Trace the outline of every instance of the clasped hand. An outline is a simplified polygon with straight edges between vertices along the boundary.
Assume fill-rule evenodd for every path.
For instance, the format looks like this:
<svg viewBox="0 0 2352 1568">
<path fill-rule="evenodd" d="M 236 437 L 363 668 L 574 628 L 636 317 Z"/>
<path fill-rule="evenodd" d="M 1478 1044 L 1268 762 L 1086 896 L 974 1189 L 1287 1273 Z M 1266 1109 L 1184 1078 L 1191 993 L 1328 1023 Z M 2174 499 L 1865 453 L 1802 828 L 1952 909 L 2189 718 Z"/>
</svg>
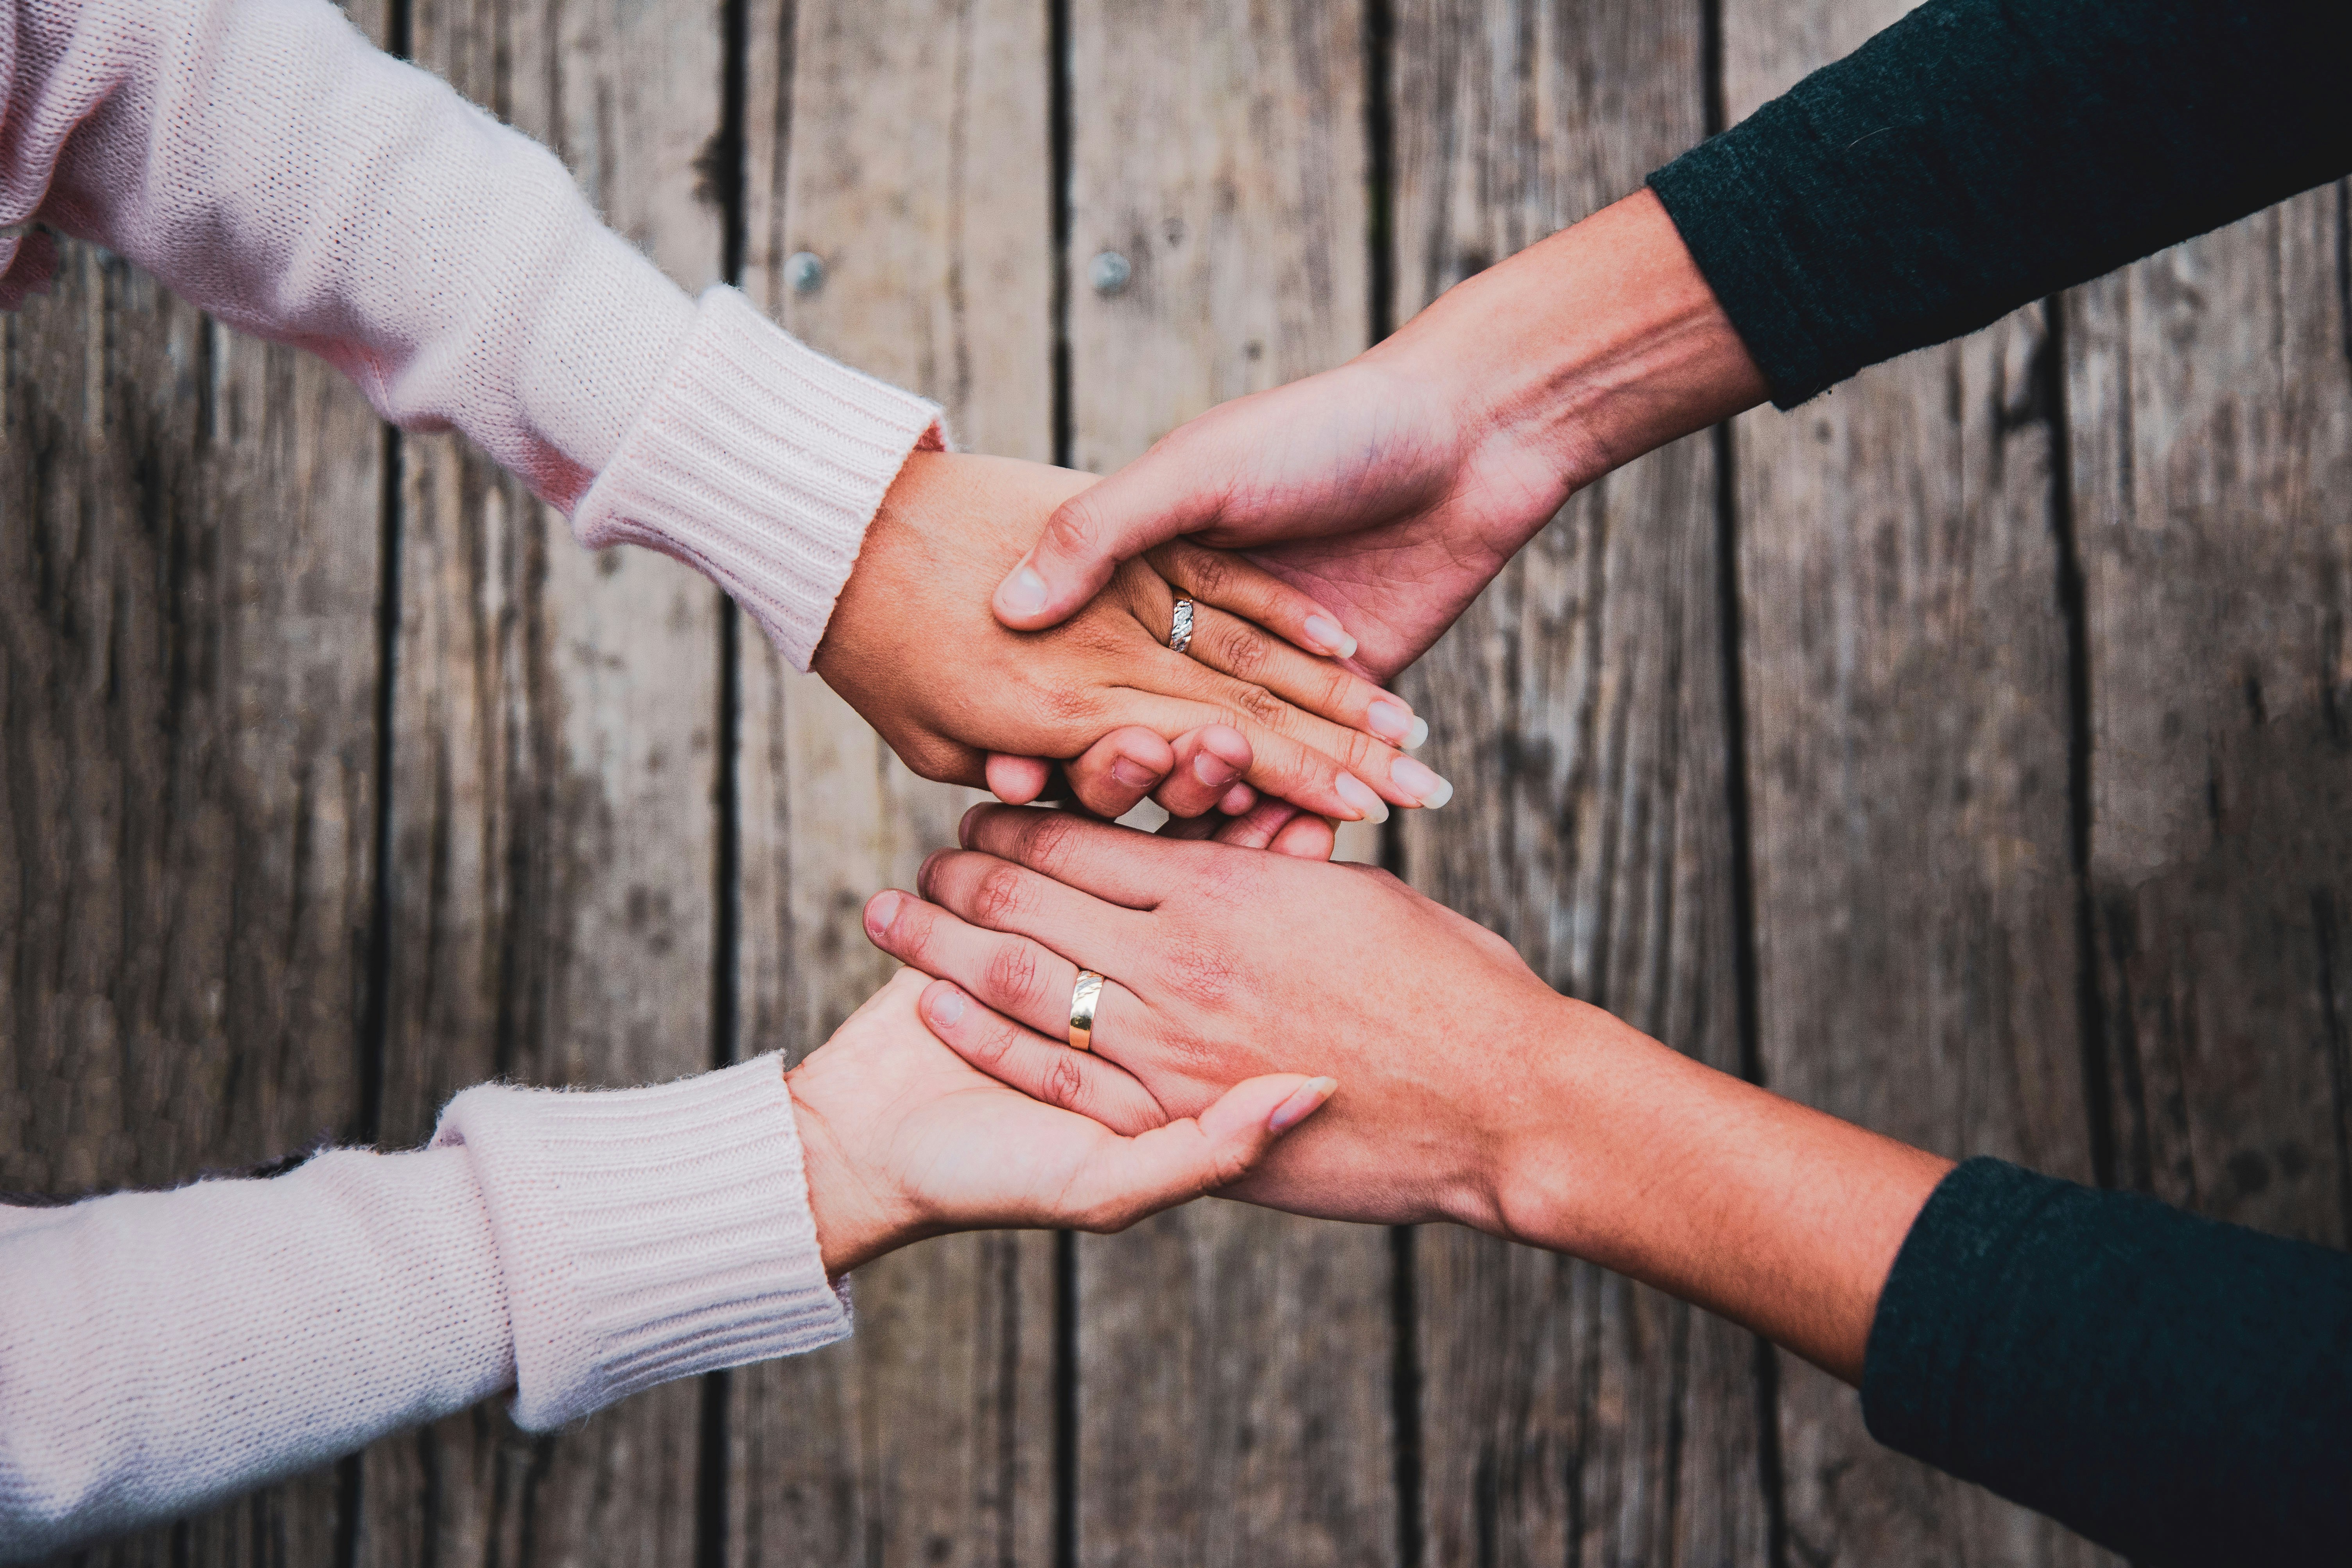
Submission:
<svg viewBox="0 0 2352 1568">
<path fill-rule="evenodd" d="M 1440 804 L 1451 789 L 1398 748 L 1424 732 L 1402 700 L 1308 645 L 1351 644 L 1315 600 L 1236 557 L 1177 540 L 1119 566 L 1103 591 L 1063 624 L 1043 632 L 1009 631 L 991 615 L 988 591 L 1030 545 L 1046 515 L 1092 482 L 1086 475 L 1005 459 L 917 453 L 886 497 L 815 654 L 814 667 L 923 777 L 976 786 L 985 781 L 1013 800 L 1034 800 L 1046 786 L 1043 759 L 1064 761 L 1080 802 L 1102 815 L 1120 815 L 1160 779 L 1159 801 L 1179 818 L 1249 810 L 1259 791 L 1325 818 L 1381 821 L 1393 805 Z M 1198 605 L 1188 652 L 1165 645 L 1179 595 Z"/>
</svg>

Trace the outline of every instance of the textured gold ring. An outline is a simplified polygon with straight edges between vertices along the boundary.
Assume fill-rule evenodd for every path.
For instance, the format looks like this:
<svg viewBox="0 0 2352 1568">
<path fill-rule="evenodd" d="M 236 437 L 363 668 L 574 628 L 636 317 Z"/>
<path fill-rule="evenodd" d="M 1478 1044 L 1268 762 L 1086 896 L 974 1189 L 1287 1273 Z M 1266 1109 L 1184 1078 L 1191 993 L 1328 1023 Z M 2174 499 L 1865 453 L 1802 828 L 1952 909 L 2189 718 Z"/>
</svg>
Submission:
<svg viewBox="0 0 2352 1568">
<path fill-rule="evenodd" d="M 1077 1051 L 1091 1051 L 1091 1035 L 1104 979 L 1103 976 L 1094 971 L 1081 969 L 1077 976 L 1071 1000 L 1068 1041 Z"/>
</svg>

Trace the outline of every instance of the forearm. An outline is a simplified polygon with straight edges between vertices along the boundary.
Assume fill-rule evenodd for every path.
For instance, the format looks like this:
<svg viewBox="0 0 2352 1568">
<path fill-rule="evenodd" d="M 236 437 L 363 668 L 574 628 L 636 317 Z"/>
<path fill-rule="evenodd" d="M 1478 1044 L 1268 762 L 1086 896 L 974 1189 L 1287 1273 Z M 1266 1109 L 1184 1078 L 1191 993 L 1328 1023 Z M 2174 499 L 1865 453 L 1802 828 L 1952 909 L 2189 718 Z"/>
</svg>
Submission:
<svg viewBox="0 0 2352 1568">
<path fill-rule="evenodd" d="M 2326 0 L 1928 0 L 1864 45 L 1651 177 L 1784 408 L 1869 364 L 1973 329 L 2020 306 L 2352 170 L 2352 103 L 2341 70 L 2352 40 L 2352 7 Z"/>
<path fill-rule="evenodd" d="M 34 220 L 107 246 L 234 327 L 318 353 L 351 376 L 383 416 L 409 429 L 458 429 L 547 501 L 569 512 L 585 545 L 638 544 L 687 561 L 727 588 L 796 667 L 805 669 L 876 507 L 911 448 L 941 444 L 936 406 L 816 355 L 767 322 L 735 290 L 712 288 L 698 306 L 625 240 L 604 225 L 553 153 L 461 99 L 444 81 L 377 51 L 328 0 L 0 0 L 0 225 Z M 45 237 L 0 238 L 0 308 L 13 308 L 47 277 Z"/>
<path fill-rule="evenodd" d="M 789 1093 L 773 1057 L 655 1088 L 572 1094 L 485 1085 L 451 1102 L 429 1150 L 394 1155 L 334 1150 L 276 1179 L 204 1182 L 171 1192 L 120 1194 L 54 1209 L 0 1209 L 0 1561 L 15 1561 L 190 1511 L 512 1388 L 519 1424 L 548 1431 L 654 1383 L 824 1344 L 847 1332 L 847 1311 L 821 1268 Z"/>
<path fill-rule="evenodd" d="M 1821 1113 L 1693 1061 L 1584 1005 L 1564 1000 L 1544 1026 L 1543 1066 L 1496 1136 L 1499 1228 L 1515 1239 L 1593 1260 L 1742 1323 L 1852 1383 L 1859 1383 L 1878 1298 L 1910 1227 L 1951 1162 Z"/>
<path fill-rule="evenodd" d="M 448 1149 L 390 1156 L 334 1152 L 278 1179 L 208 1182 L 169 1193 L 123 1194 L 53 1210 L 0 1210 L 0 1562 L 37 1558 L 97 1536 L 170 1517 L 355 1449 L 380 1435 L 463 1408 L 513 1384 L 513 1354 L 495 1245 L 466 1152 Z"/>
</svg>

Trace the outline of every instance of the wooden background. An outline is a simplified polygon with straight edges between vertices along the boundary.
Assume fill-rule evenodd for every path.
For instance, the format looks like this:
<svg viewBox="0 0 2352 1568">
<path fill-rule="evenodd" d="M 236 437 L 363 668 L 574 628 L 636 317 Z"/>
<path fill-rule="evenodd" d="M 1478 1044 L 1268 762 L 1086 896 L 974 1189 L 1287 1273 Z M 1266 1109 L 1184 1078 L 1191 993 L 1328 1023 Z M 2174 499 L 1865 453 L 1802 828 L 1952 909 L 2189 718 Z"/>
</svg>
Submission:
<svg viewBox="0 0 2352 1568">
<path fill-rule="evenodd" d="M 2352 371 L 2345 189 L 2325 189 L 1857 380 L 1789 416 L 1764 411 L 1651 456 L 1580 496 L 1408 681 L 1457 800 L 1365 849 L 1512 938 L 1548 977 L 1724 1068 L 1947 1154 L 1990 1153 L 2339 1246 L 2352 1219 Z M 331 1139 L 415 1145 L 449 1093 L 483 1077 L 631 1083 L 822 1037 L 885 976 L 854 911 L 948 837 L 961 799 L 910 779 L 828 692 L 785 671 L 708 585 L 651 554 L 579 552 L 557 519 L 455 439 L 394 435 L 320 365 L 229 335 L 116 258 L 72 246 L 56 292 L 0 324 L 0 1188 L 65 1195 L 275 1160 Z M 864 1272 L 856 1340 L 811 1357 L 660 1389 L 547 1438 L 486 1406 L 89 1560 L 183 1564 L 1767 1564 L 2076 1563 L 2102 1557 L 2068 1533 L 1872 1446 L 1851 1394 L 1740 1333 L 1595 1269 L 1460 1232 L 1324 1226 L 1209 1203 L 1112 1239 L 990 1236 L 931 1242 Z M 942 400 L 969 446 L 1108 470 L 1212 402 L 1339 362 L 1455 281 L 1633 187 L 1650 169 L 1893 19 L 1888 0 L 356 0 L 360 24 L 560 152 L 608 217 L 689 288 L 729 276 L 817 345 Z M 1113 248 L 1134 266 L 1125 292 L 1097 296 L 1087 263 Z M 794 294 L 784 258 L 821 256 L 823 286 Z"/>
</svg>

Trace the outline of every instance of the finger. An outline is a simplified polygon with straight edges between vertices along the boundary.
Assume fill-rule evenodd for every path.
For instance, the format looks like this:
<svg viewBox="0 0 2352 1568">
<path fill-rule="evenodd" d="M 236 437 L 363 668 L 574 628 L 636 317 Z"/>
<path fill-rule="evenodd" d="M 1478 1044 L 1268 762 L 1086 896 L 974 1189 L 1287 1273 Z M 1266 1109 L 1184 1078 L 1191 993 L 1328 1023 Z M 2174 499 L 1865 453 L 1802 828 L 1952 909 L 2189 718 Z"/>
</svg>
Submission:
<svg viewBox="0 0 2352 1568">
<path fill-rule="evenodd" d="M 1336 835 L 1329 821 L 1303 811 L 1281 800 L 1267 800 L 1247 813 L 1226 821 L 1213 834 L 1215 842 L 1231 846 L 1265 850 L 1303 859 L 1329 860 L 1336 844 Z"/>
<path fill-rule="evenodd" d="M 1051 773 L 1051 764 L 1043 758 L 1014 757 L 992 753 L 988 756 L 984 768 L 986 787 L 1001 800 L 1011 805 L 1026 805 L 1035 800 L 1044 793 Z"/>
<path fill-rule="evenodd" d="M 1188 653 L 1205 666 L 1271 692 L 1307 713 L 1367 732 L 1397 747 L 1415 743 L 1427 736 L 1427 725 L 1415 717 L 1403 699 L 1360 677 L 1335 661 L 1303 653 L 1256 623 L 1205 605 L 1196 607 Z"/>
<path fill-rule="evenodd" d="M 1255 759 L 1247 739 L 1231 726 L 1212 725 L 1180 737 L 1175 746 L 1176 764 L 1165 781 L 1153 791 L 1153 799 L 1175 819 L 1191 819 L 1202 817 L 1236 789 L 1248 789 L 1238 781 Z"/>
<path fill-rule="evenodd" d="M 1154 730 L 1129 725 L 1107 735 L 1065 768 L 1074 795 L 1090 811 L 1110 820 L 1122 816 L 1180 768 L 1180 752 Z"/>
<path fill-rule="evenodd" d="M 1218 801 L 1217 810 L 1228 817 L 1242 816 L 1258 805 L 1260 798 L 1256 791 L 1245 783 L 1237 783 Z"/>
<path fill-rule="evenodd" d="M 1074 917 L 1093 920 L 1100 912 L 1094 899 L 1136 911 L 1154 908 L 1181 868 L 1171 864 L 1165 847 L 1155 848 L 1151 836 L 1118 826 L 1058 813 L 982 805 L 967 811 L 958 829 L 963 849 L 1042 874 L 1078 902 Z"/>
<path fill-rule="evenodd" d="M 957 984 L 990 1009 L 1055 1041 L 1066 1041 L 1078 966 L 1068 957 L 1030 936 L 972 925 L 945 907 L 890 889 L 870 899 L 864 914 L 868 940 L 912 969 Z M 1127 988 L 1107 977 L 1097 1001 L 1090 1051 L 1116 1062 L 1127 1060 L 1113 1043 L 1133 1044 L 1144 1039 L 1147 1011 Z"/>
<path fill-rule="evenodd" d="M 1040 630 L 1058 623 L 1100 591 L 1119 563 L 1210 520 L 1223 504 L 1214 483 L 1204 485 L 1200 472 L 1171 455 L 1171 438 L 1165 438 L 1142 457 L 1117 474 L 1063 502 L 1051 516 L 1036 545 L 1000 584 L 992 601 L 998 620 L 1013 630 Z"/>
<path fill-rule="evenodd" d="M 1235 1084 L 1198 1117 L 1180 1119 L 1122 1142 L 1107 1142 L 1091 1150 L 1064 1191 L 1069 1223 L 1092 1231 L 1116 1231 L 1160 1210 L 1230 1186 L 1253 1168 L 1276 1140 L 1319 1110 L 1338 1086 L 1332 1078 L 1271 1073 Z"/>
<path fill-rule="evenodd" d="M 1136 1079 L 1108 1061 L 1055 1041 L 997 1013 L 950 980 L 935 979 L 922 994 L 921 1015 L 933 1034 L 975 1069 L 1040 1102 L 1094 1120 L 1125 1136 L 1165 1125 L 1169 1115 Z"/>
<path fill-rule="evenodd" d="M 1200 603 L 1213 605 L 1259 624 L 1308 652 L 1336 658 L 1350 658 L 1357 653 L 1357 639 L 1347 632 L 1338 617 L 1307 594 L 1234 552 L 1213 549 L 1179 537 L 1147 552 L 1149 559 L 1160 575 Z"/>
<path fill-rule="evenodd" d="M 1229 724 L 1249 741 L 1249 771 L 1244 778 L 1253 789 L 1341 821 L 1389 821 L 1384 792 L 1401 792 L 1391 779 L 1398 761 L 1422 767 L 1363 733 L 1305 715 L 1259 686 L 1249 686 L 1170 653 L 1192 668 L 1192 675 L 1169 667 L 1168 686 L 1186 686 L 1196 695 L 1170 695 L 1130 686 L 1123 693 L 1118 715 L 1166 736 L 1180 736 L 1207 724 Z M 1284 727 L 1313 727 L 1335 750 L 1320 750 L 1284 732 Z M 1357 756 L 1357 766 L 1381 781 L 1381 789 L 1364 782 L 1364 777 L 1333 754 Z M 1432 792 L 1445 782 L 1424 768 Z"/>
<path fill-rule="evenodd" d="M 1328 820 L 1301 812 L 1277 831 L 1266 848 L 1270 852 L 1315 861 L 1329 861 L 1336 850 L 1336 832 Z"/>
</svg>

